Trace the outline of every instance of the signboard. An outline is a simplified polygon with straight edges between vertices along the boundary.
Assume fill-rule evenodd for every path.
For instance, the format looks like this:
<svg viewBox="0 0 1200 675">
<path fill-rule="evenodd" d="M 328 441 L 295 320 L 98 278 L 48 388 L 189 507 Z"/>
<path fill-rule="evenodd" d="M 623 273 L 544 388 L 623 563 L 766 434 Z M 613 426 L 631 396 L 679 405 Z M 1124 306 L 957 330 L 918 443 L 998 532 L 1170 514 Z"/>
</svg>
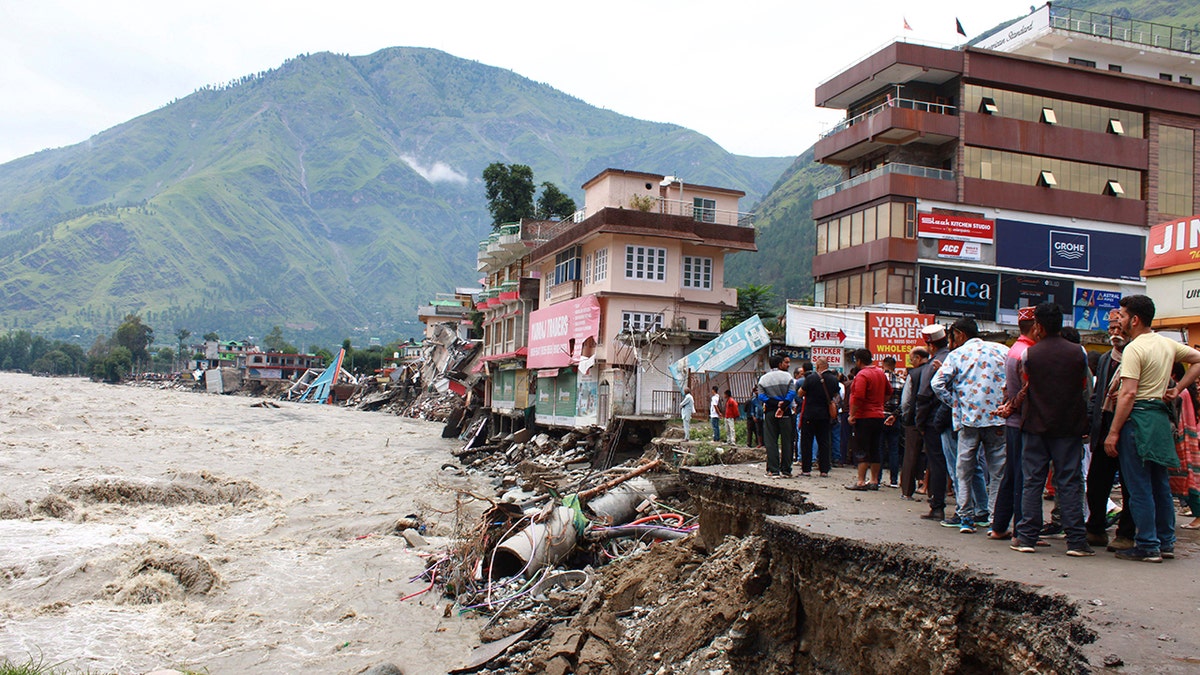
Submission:
<svg viewBox="0 0 1200 675">
<path fill-rule="evenodd" d="M 1023 307 L 1032 307 L 1044 302 L 1056 302 L 1062 310 L 1065 318 L 1072 316 L 1072 308 L 1074 301 L 1074 283 L 1070 280 L 1029 275 L 1000 274 L 1000 305 L 998 315 L 998 323 L 1016 325 L 1018 321 L 1018 310 Z"/>
<path fill-rule="evenodd" d="M 937 256 L 940 258 L 946 258 L 973 261 L 977 261 L 981 260 L 982 254 L 982 245 L 977 242 L 968 242 L 945 239 L 938 240 Z"/>
<path fill-rule="evenodd" d="M 1153 270 L 1183 265 L 1200 266 L 1200 214 L 1189 218 L 1178 219 L 1157 224 L 1151 228 L 1145 256 L 1144 270 Z"/>
<path fill-rule="evenodd" d="M 845 363 L 844 358 L 845 350 L 841 347 L 817 346 L 812 348 L 812 355 L 814 363 L 819 358 L 825 358 L 829 368 L 836 370 L 844 370 Z"/>
<path fill-rule="evenodd" d="M 827 338 L 817 342 L 828 345 L 837 344 L 850 349 L 865 346 L 864 311 L 860 309 L 817 307 L 789 303 L 787 307 L 786 322 L 786 344 L 790 346 L 809 346 L 814 344 L 813 337 Z"/>
<path fill-rule="evenodd" d="M 917 231 L 918 237 L 957 240 L 991 244 L 995 242 L 995 223 L 991 220 L 941 214 L 921 213 L 918 216 Z"/>
<path fill-rule="evenodd" d="M 1140 281 L 1143 255 L 1146 249 L 1145 238 L 1139 235 L 1051 226 L 1035 223 L 996 219 L 996 266 L 1036 271 L 1065 273 L 1082 276 L 1123 279 Z"/>
<path fill-rule="evenodd" d="M 803 347 L 791 347 L 783 345 L 772 344 L 769 348 L 768 353 L 768 358 L 777 354 L 786 356 L 794 362 L 805 361 L 811 361 L 811 352 L 809 348 Z"/>
<path fill-rule="evenodd" d="M 592 355 L 583 353 L 585 341 L 591 338 L 593 344 L 599 334 L 601 312 L 598 301 L 593 294 L 556 304 L 531 312 L 529 320 L 527 367 L 532 369 L 564 367 L 579 362 L 582 357 Z"/>
<path fill-rule="evenodd" d="M 903 313 L 880 313 L 866 312 L 866 347 L 872 354 L 877 363 L 885 357 L 892 356 L 902 369 L 907 362 L 907 356 L 914 347 L 923 346 L 925 342 L 922 333 L 922 328 L 935 322 L 935 316 L 931 314 Z"/>
<path fill-rule="evenodd" d="M 672 377 L 681 389 L 688 373 L 711 372 L 722 372 L 727 370 L 769 344 L 770 338 L 758 315 L 754 315 L 727 331 L 690 354 L 670 365 L 668 369 Z"/>
<path fill-rule="evenodd" d="M 1108 315 L 1111 310 L 1118 308 L 1121 292 L 1104 290 L 1076 287 L 1072 319 L 1073 325 L 1080 330 L 1087 330 L 1106 331 L 1108 327 Z"/>
<path fill-rule="evenodd" d="M 830 330 L 819 330 L 815 328 L 809 328 L 809 343 L 827 342 L 840 343 L 845 342 L 846 334 L 842 329 Z"/>
<path fill-rule="evenodd" d="M 1032 37 L 1039 35 L 1049 28 L 1050 18 L 1050 4 L 1047 3 L 1021 20 L 1015 22 L 986 38 L 977 45 L 981 49 L 1004 51 L 1011 51 L 1024 44 Z"/>
<path fill-rule="evenodd" d="M 998 296 L 998 278 L 997 274 L 927 265 L 920 265 L 918 276 L 918 308 L 921 313 L 958 317 L 966 316 L 989 321 L 995 320 Z"/>
</svg>

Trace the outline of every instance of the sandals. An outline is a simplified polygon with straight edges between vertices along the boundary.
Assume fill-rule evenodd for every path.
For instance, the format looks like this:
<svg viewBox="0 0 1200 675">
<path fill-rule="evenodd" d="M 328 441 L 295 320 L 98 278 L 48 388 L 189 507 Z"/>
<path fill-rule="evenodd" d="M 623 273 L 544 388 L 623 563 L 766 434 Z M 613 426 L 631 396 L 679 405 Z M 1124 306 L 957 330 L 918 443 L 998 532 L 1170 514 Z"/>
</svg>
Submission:
<svg viewBox="0 0 1200 675">
<path fill-rule="evenodd" d="M 998 540 L 1008 540 L 1012 538 L 1012 534 L 1010 531 L 998 532 L 994 530 L 990 530 L 987 534 L 987 539 Z"/>
<path fill-rule="evenodd" d="M 853 491 L 870 491 L 871 487 L 867 484 L 854 484 L 845 486 L 845 489 Z"/>
</svg>

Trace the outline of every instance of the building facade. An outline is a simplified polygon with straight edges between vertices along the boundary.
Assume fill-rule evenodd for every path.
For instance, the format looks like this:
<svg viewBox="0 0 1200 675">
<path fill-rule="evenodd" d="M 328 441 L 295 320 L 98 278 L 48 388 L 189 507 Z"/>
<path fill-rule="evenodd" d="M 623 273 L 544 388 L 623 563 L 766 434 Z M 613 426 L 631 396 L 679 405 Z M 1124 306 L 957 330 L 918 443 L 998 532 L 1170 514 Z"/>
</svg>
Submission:
<svg viewBox="0 0 1200 675">
<path fill-rule="evenodd" d="M 973 44 L 952 50 L 896 41 L 817 86 L 817 106 L 846 110 L 846 119 L 824 134 L 815 147 L 816 161 L 842 167 L 841 180 L 819 192 L 814 204 L 816 304 L 831 307 L 898 304 L 943 317 L 972 316 L 994 330 L 1015 327 L 1017 308 L 1049 300 L 1063 305 L 1072 324 L 1085 331 L 1104 331 L 1107 311 L 1123 293 L 1146 292 L 1141 267 L 1150 225 L 1196 212 L 1200 184 L 1195 139 L 1200 125 L 1200 92 L 1191 78 L 1200 76 L 1195 45 L 1181 29 L 1047 5 Z"/>
</svg>

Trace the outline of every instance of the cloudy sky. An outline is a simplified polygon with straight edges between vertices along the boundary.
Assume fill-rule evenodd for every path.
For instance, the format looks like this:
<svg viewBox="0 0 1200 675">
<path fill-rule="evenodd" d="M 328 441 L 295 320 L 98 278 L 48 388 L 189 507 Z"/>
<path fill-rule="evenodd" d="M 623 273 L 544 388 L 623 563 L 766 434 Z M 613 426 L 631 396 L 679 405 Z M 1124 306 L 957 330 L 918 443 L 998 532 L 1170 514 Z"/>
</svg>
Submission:
<svg viewBox="0 0 1200 675">
<path fill-rule="evenodd" d="M 797 0 L 652 0 L 582 3 L 565 0 L 481 1 L 342 0 L 338 2 L 251 0 L 180 3 L 160 0 L 0 0 L 0 164 L 46 148 L 73 144 L 200 88 L 279 66 L 287 57 L 323 51 L 360 55 L 395 46 L 428 47 L 514 71 L 598 106 L 641 119 L 679 124 L 704 134 L 733 153 L 760 156 L 799 154 L 814 142 L 823 128 L 842 115 L 813 107 L 815 85 L 897 37 L 948 46 L 962 42 L 954 23 L 957 17 L 971 37 L 1030 10 L 1029 1 L 964 2 L 929 0 L 808 3 Z"/>
</svg>

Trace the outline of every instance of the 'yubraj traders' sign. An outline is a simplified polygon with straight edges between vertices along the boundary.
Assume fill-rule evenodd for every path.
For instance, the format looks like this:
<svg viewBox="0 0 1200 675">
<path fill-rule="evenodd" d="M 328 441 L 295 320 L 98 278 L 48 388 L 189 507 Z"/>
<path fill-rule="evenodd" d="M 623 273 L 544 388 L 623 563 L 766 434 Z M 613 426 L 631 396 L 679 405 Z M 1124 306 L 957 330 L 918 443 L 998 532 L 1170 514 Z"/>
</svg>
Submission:
<svg viewBox="0 0 1200 675">
<path fill-rule="evenodd" d="M 921 328 L 935 322 L 935 314 L 866 312 L 865 316 L 866 330 L 866 346 L 877 362 L 888 356 L 893 356 L 902 369 L 909 353 L 913 348 L 925 344 Z"/>
<path fill-rule="evenodd" d="M 754 315 L 683 358 L 670 365 L 668 369 L 672 377 L 682 389 L 687 373 L 708 372 L 724 372 L 770 343 L 770 336 L 758 315 Z"/>
<path fill-rule="evenodd" d="M 583 354 L 584 343 L 590 338 L 595 341 L 599 333 L 601 311 L 597 298 L 593 294 L 556 304 L 531 312 L 528 341 L 527 367 L 531 369 L 564 367 L 579 362 Z"/>
</svg>

